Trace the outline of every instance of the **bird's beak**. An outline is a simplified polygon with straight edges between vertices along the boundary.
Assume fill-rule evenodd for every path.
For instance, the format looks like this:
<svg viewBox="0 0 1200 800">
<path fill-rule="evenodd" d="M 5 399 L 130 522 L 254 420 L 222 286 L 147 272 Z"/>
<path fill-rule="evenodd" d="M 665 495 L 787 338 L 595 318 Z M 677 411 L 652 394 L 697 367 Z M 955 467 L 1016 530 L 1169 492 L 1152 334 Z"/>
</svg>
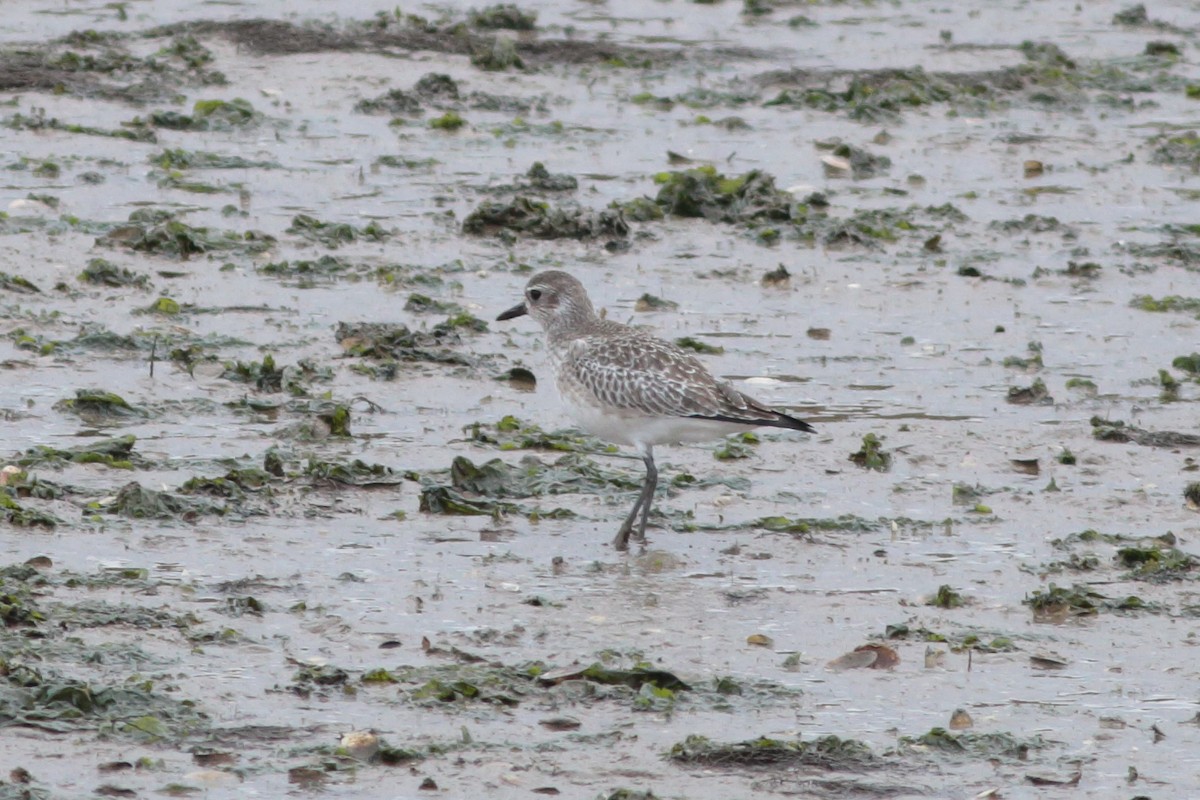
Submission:
<svg viewBox="0 0 1200 800">
<path fill-rule="evenodd" d="M 528 311 L 524 301 L 503 312 L 497 317 L 497 321 L 506 321 L 527 314 Z"/>
</svg>

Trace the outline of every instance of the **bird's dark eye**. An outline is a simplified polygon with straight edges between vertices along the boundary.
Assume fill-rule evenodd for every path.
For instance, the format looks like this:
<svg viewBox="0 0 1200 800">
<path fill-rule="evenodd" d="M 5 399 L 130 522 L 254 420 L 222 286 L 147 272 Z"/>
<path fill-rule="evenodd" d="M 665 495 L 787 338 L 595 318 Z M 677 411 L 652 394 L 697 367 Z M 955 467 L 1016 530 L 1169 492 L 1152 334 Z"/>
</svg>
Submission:
<svg viewBox="0 0 1200 800">
<path fill-rule="evenodd" d="M 528 293 L 529 299 L 535 302 L 539 300 L 542 295 L 542 291 L 537 289 L 531 289 Z"/>
</svg>

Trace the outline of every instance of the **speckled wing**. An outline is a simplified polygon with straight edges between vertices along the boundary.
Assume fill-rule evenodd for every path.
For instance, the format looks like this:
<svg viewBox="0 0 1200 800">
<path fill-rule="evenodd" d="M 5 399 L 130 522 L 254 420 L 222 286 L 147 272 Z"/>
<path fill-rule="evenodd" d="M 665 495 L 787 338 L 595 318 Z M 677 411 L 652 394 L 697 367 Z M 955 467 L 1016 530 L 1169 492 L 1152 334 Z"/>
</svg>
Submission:
<svg viewBox="0 0 1200 800">
<path fill-rule="evenodd" d="M 738 391 L 726 382 L 716 380 L 695 357 L 672 344 L 622 326 L 620 330 L 607 330 L 604 335 L 583 337 L 570 342 L 560 368 L 562 379 L 591 394 L 600 404 L 654 416 L 702 418 L 730 422 L 810 429 L 806 424 L 764 406 Z"/>
</svg>

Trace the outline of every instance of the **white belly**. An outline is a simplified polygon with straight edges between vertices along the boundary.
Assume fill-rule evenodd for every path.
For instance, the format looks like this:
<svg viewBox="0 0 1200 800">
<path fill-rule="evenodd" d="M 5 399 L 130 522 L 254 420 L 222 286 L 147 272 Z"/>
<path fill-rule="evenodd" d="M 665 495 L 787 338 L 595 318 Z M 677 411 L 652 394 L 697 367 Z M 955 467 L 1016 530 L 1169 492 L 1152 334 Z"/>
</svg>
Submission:
<svg viewBox="0 0 1200 800">
<path fill-rule="evenodd" d="M 710 441 L 734 433 L 750 429 L 749 425 L 683 417 L 657 417 L 616 409 L 602 409 L 594 405 L 573 403 L 564 396 L 564 402 L 569 412 L 580 427 L 599 438 L 619 444 L 638 446 Z"/>
</svg>

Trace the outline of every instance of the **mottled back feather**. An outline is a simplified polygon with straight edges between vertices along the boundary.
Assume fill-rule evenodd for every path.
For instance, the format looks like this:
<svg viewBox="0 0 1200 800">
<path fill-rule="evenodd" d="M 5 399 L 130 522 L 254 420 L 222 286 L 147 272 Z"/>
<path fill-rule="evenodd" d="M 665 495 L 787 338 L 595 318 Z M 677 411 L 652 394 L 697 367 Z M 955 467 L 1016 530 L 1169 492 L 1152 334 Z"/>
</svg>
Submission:
<svg viewBox="0 0 1200 800">
<path fill-rule="evenodd" d="M 724 381 L 716 380 L 694 355 L 639 329 L 597 317 L 581 283 L 567 273 L 553 269 L 534 276 L 526 287 L 525 312 L 534 317 L 546 331 L 548 349 L 556 365 L 561 393 L 596 407 L 653 417 L 675 417 L 704 419 L 755 426 L 771 426 L 813 431 L 809 424 L 763 405 Z M 520 306 L 507 314 L 521 311 Z"/>
</svg>

